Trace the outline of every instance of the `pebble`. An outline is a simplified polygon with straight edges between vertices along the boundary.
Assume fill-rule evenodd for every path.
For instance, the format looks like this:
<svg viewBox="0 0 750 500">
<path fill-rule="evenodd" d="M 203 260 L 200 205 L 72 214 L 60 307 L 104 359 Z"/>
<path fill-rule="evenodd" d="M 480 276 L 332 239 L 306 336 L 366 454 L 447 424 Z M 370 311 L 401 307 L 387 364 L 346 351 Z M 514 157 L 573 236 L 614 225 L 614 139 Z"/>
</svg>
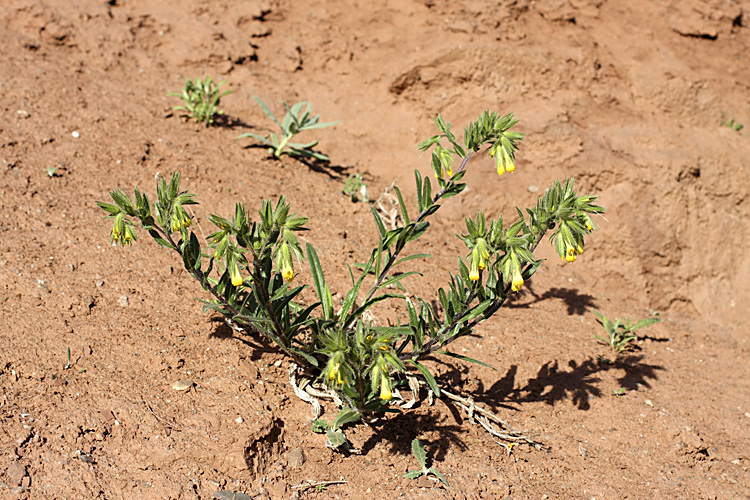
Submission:
<svg viewBox="0 0 750 500">
<path fill-rule="evenodd" d="M 27 475 L 26 467 L 22 464 L 18 462 L 13 462 L 6 471 L 6 476 L 10 484 L 14 486 L 20 486 L 23 480 Z"/>
<path fill-rule="evenodd" d="M 73 130 L 72 135 L 74 138 L 78 138 L 80 137 L 80 133 L 78 131 L 74 131 Z"/>
<path fill-rule="evenodd" d="M 129 303 L 128 298 L 126 295 L 120 295 L 118 299 L 118 304 L 122 307 L 128 307 Z"/>
<path fill-rule="evenodd" d="M 306 461 L 306 456 L 303 449 L 300 447 L 296 447 L 291 449 L 287 455 L 287 464 L 290 469 L 297 469 L 301 467 Z"/>
<path fill-rule="evenodd" d="M 189 391 L 192 387 L 194 383 L 191 379 L 183 379 L 177 381 L 173 383 L 172 387 L 174 390 L 181 391 L 186 392 L 184 391 Z"/>
</svg>

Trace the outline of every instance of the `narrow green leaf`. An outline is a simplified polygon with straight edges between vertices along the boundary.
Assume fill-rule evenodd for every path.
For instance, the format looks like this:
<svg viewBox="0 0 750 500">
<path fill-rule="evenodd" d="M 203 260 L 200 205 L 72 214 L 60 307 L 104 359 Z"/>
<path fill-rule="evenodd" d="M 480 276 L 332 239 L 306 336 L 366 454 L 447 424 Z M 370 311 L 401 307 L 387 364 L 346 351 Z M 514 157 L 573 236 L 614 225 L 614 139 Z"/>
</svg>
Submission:
<svg viewBox="0 0 750 500">
<path fill-rule="evenodd" d="M 422 191 L 422 177 L 419 171 L 415 169 L 416 189 L 417 198 L 418 204 L 418 212 L 422 212 L 423 208 Z"/>
<path fill-rule="evenodd" d="M 386 234 L 386 230 L 381 218 L 373 206 L 369 206 L 372 214 L 374 218 L 380 234 L 381 238 L 384 238 Z"/>
<path fill-rule="evenodd" d="M 448 487 L 448 483 L 443 474 L 433 467 L 432 467 L 426 472 L 434 474 L 432 475 L 434 475 Z"/>
<path fill-rule="evenodd" d="M 416 259 L 421 258 L 431 258 L 430 254 L 421 253 L 423 254 L 416 254 L 402 258 L 398 260 L 393 264 L 392 268 L 394 268 L 400 264 L 407 261 Z"/>
<path fill-rule="evenodd" d="M 403 199 L 402 194 L 400 190 L 397 186 L 394 186 L 394 191 L 396 192 L 402 212 L 403 217 L 406 225 L 408 225 L 411 223 L 408 212 L 407 207 Z"/>
<path fill-rule="evenodd" d="M 441 395 L 440 390 L 434 378 L 430 372 L 426 367 L 415 360 L 410 360 L 417 368 L 422 374 L 426 380 L 431 389 L 435 394 L 438 398 Z"/>
<path fill-rule="evenodd" d="M 308 264 L 310 268 L 313 280 L 313 283 L 319 299 L 322 305 L 323 314 L 326 319 L 330 319 L 333 317 L 332 312 L 329 307 L 329 303 L 326 294 L 326 285 L 323 272 L 320 263 L 317 253 L 314 248 L 310 243 L 306 243 L 306 248 L 308 259 Z"/>
<path fill-rule="evenodd" d="M 256 96 L 253 96 L 254 98 L 258 103 L 262 109 L 277 125 L 283 129 L 282 125 L 270 110 L 260 98 Z"/>
<path fill-rule="evenodd" d="M 410 271 L 388 279 L 380 284 L 377 288 L 380 289 L 392 284 L 397 283 L 403 279 L 409 276 L 416 274 L 422 275 L 423 274 L 416 271 Z"/>
</svg>

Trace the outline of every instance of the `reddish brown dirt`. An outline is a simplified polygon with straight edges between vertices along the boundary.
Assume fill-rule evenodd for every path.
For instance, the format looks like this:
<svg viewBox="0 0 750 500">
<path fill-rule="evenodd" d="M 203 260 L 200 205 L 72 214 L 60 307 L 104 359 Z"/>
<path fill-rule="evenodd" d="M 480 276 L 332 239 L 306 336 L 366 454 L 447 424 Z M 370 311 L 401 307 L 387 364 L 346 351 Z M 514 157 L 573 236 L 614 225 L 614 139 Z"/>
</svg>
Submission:
<svg viewBox="0 0 750 500">
<path fill-rule="evenodd" d="M 750 124 L 749 1 L 718 0 L 669 2 L 581 0 L 324 2 L 193 0 L 109 0 L 54 1 L 4 0 L 0 16 L 0 160 L 0 498 L 211 498 L 218 489 L 242 492 L 254 498 L 717 498 L 750 498 L 750 371 L 748 361 L 748 157 L 747 133 L 720 125 L 730 119 Z M 498 371 L 456 363 L 438 369 L 441 382 L 493 409 L 516 427 L 536 432 L 549 451 L 519 445 L 509 454 L 450 404 L 440 401 L 379 423 L 348 430 L 361 455 L 334 454 L 310 428 L 310 408 L 295 397 L 287 382 L 288 359 L 203 313 L 195 298 L 206 298 L 173 256 L 146 238 L 127 250 L 108 246 L 108 226 L 94 203 L 115 187 L 153 189 L 155 175 L 178 171 L 203 203 L 194 211 L 204 231 L 208 212 L 229 214 L 236 200 L 251 206 L 285 193 L 296 211 L 312 218 L 306 239 L 317 246 L 329 281 L 340 294 L 347 281 L 345 264 L 365 259 L 375 231 L 368 208 L 339 194 L 347 174 L 362 171 L 374 197 L 397 178 L 409 196 L 415 167 L 429 173 L 429 160 L 413 146 L 434 132 L 430 118 L 440 111 L 459 130 L 486 108 L 516 113 L 527 136 L 515 174 L 497 177 L 489 159 L 472 162 L 465 194 L 447 201 L 424 240 L 434 257 L 407 286 L 425 296 L 444 282 L 462 248 L 452 234 L 462 230 L 462 218 L 483 209 L 493 216 L 528 204 L 557 177 L 574 176 L 581 191 L 598 193 L 609 211 L 585 253 L 574 265 L 562 265 L 547 246 L 539 254 L 550 259 L 513 304 L 455 348 L 497 367 Z M 278 162 L 234 137 L 248 131 L 267 132 L 269 123 L 251 96 L 257 95 L 278 110 L 280 101 L 310 100 L 323 119 L 342 122 L 317 134 L 332 166 L 320 172 L 288 158 Z M 177 100 L 165 95 L 202 74 L 224 79 L 234 92 L 222 101 L 228 117 L 211 128 L 196 126 L 171 111 Z M 601 330 L 592 311 L 637 318 L 659 311 L 665 321 L 645 331 L 637 352 L 610 365 L 597 363 L 596 355 L 614 356 L 593 339 Z M 418 436 L 451 485 L 447 488 L 401 478 L 415 463 L 408 446 Z M 306 481 L 347 481 L 322 490 L 293 488 Z M 189 377 L 198 385 L 187 394 L 173 391 L 172 382 Z M 303 465 L 292 463 L 288 453 L 300 446 L 307 457 Z"/>
</svg>

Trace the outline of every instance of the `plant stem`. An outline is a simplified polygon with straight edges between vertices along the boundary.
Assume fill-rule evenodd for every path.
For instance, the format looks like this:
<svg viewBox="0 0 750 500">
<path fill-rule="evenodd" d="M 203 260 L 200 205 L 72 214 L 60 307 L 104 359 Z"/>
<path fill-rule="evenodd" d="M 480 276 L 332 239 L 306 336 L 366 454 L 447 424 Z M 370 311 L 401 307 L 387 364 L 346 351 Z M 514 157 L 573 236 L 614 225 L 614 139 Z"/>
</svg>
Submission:
<svg viewBox="0 0 750 500">
<path fill-rule="evenodd" d="M 406 246 L 405 242 L 401 248 L 397 248 L 391 256 L 381 272 L 377 280 L 366 297 L 364 302 L 369 301 L 377 290 L 379 286 L 387 276 L 387 274 L 396 261 L 401 251 Z M 432 200 L 432 205 L 439 201 L 448 189 L 453 185 L 453 181 L 449 181 L 445 188 L 436 193 Z M 473 153 L 471 150 L 463 160 L 455 175 L 463 171 Z M 415 227 L 417 223 L 422 222 L 422 221 L 430 207 L 427 207 L 420 212 L 413 224 Z"/>
</svg>

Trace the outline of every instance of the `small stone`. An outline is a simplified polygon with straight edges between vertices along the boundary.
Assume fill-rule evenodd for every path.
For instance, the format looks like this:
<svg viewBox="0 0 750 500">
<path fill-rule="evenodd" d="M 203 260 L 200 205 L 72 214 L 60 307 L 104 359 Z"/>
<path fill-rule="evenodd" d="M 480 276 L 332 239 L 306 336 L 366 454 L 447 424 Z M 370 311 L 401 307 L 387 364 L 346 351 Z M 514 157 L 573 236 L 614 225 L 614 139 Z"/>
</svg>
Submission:
<svg viewBox="0 0 750 500">
<path fill-rule="evenodd" d="M 118 304 L 122 307 L 128 307 L 129 303 L 128 298 L 126 295 L 120 295 L 118 299 Z"/>
<path fill-rule="evenodd" d="M 646 401 L 645 399 L 645 404 L 651 407 L 654 407 L 654 405 L 652 401 L 648 399 Z"/>
<path fill-rule="evenodd" d="M 280 367 L 282 363 L 282 360 L 280 359 L 276 361 L 272 364 L 276 367 Z"/>
<path fill-rule="evenodd" d="M 24 465 L 18 462 L 13 462 L 8 468 L 6 472 L 6 476 L 10 484 L 14 486 L 20 486 L 24 478 L 27 475 L 26 468 Z"/>
<path fill-rule="evenodd" d="M 29 488 L 31 484 L 31 480 L 30 476 L 27 475 L 22 478 L 21 485 L 23 488 L 27 489 Z"/>
<path fill-rule="evenodd" d="M 287 459 L 287 464 L 290 469 L 297 469 L 301 467 L 306 461 L 306 456 L 303 449 L 300 447 L 295 447 L 288 452 Z"/>
<path fill-rule="evenodd" d="M 238 416 L 235 420 L 236 423 L 239 424 L 243 423 L 244 420 L 243 419 L 241 416 Z"/>
<path fill-rule="evenodd" d="M 173 383 L 172 388 L 175 390 L 185 392 L 190 390 L 195 383 L 190 379 L 183 379 L 177 381 Z"/>
<path fill-rule="evenodd" d="M 78 131 L 74 131 L 73 130 L 72 135 L 74 138 L 78 138 L 80 137 L 80 133 Z"/>
<path fill-rule="evenodd" d="M 434 482 L 427 477 L 425 476 L 420 476 L 416 481 L 416 486 L 422 488 L 430 488 L 434 486 Z"/>
</svg>

